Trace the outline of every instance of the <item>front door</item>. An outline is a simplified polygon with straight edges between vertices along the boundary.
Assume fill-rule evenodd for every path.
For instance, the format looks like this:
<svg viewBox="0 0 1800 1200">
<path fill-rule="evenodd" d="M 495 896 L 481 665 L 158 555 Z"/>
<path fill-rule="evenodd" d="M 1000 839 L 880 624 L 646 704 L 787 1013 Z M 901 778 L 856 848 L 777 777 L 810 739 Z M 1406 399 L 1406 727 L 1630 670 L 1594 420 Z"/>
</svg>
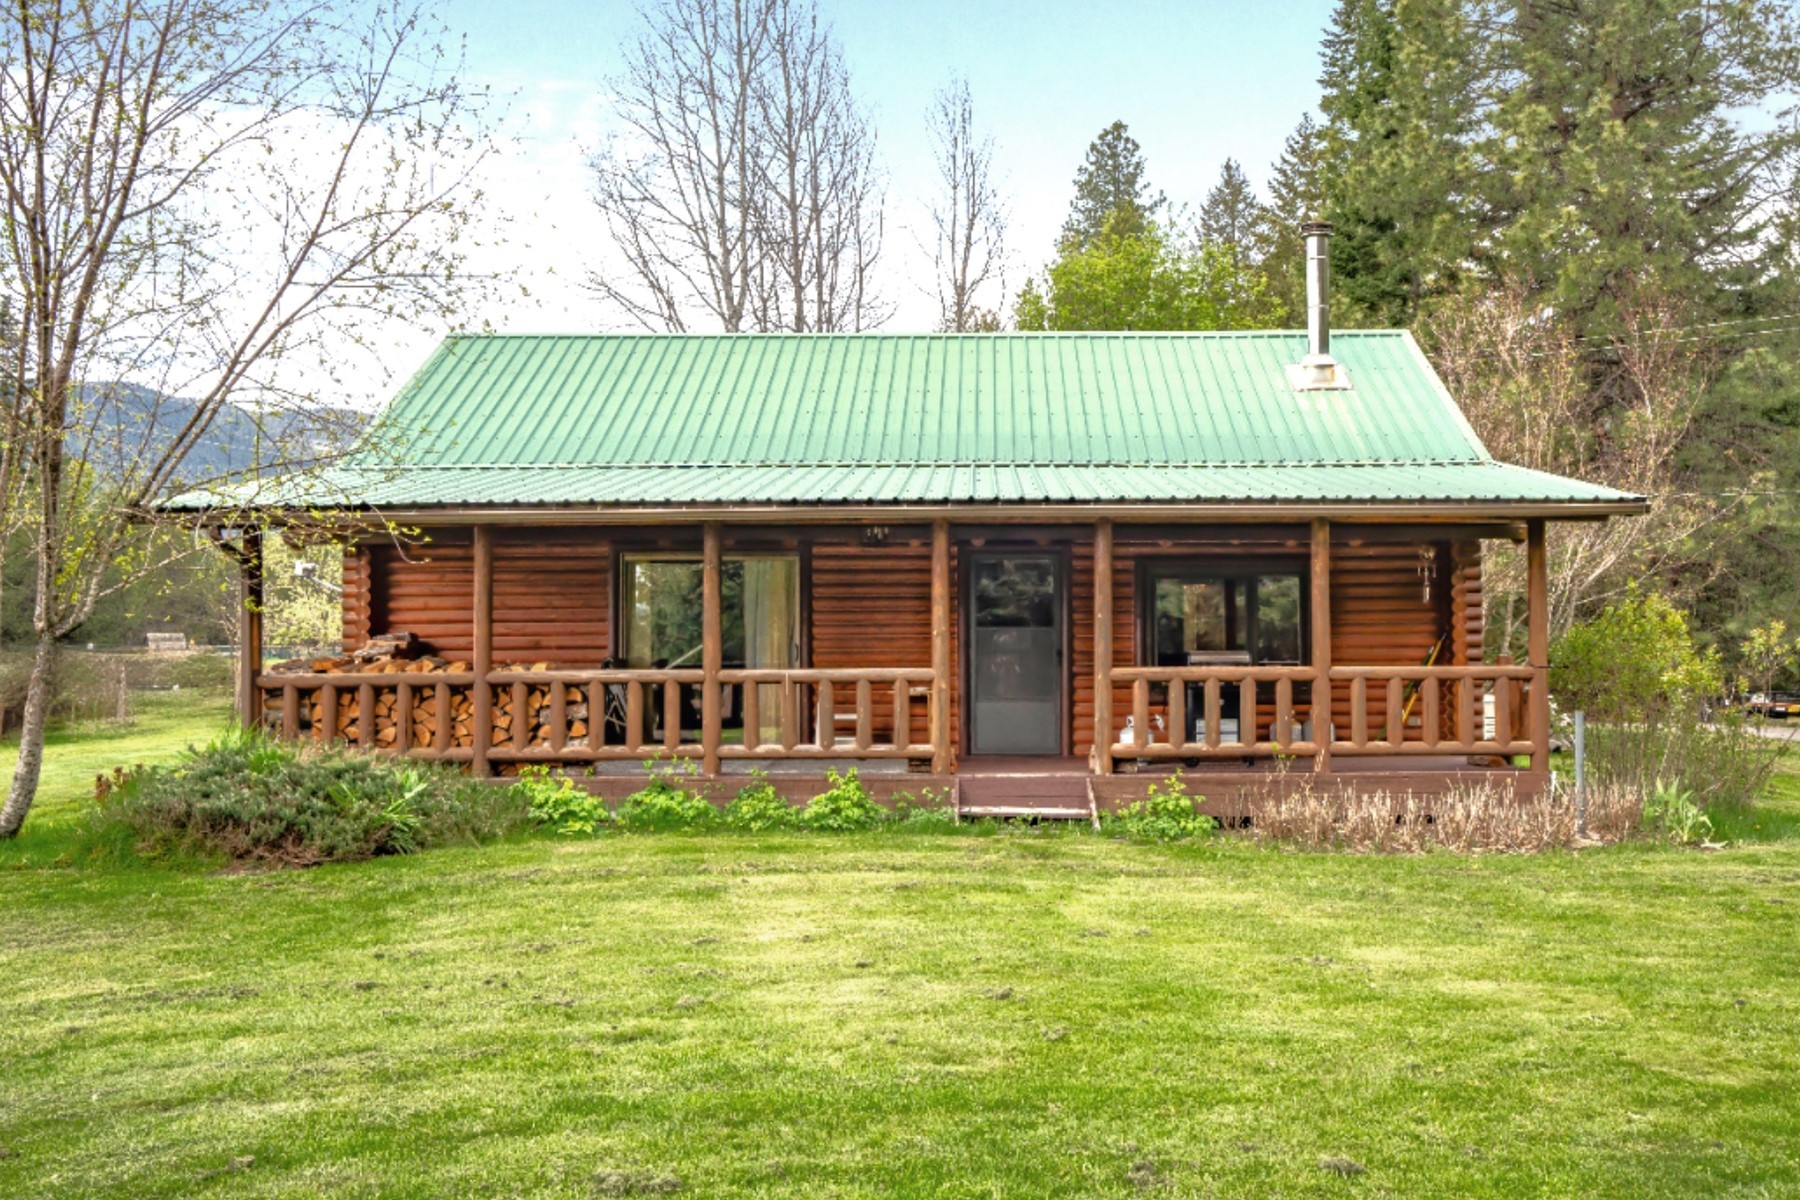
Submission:
<svg viewBox="0 0 1800 1200">
<path fill-rule="evenodd" d="M 969 741 L 971 754 L 1014 755 L 1061 755 L 1064 743 L 1062 562 L 1059 556 L 1042 554 L 980 553 L 971 557 L 969 597 Z"/>
</svg>

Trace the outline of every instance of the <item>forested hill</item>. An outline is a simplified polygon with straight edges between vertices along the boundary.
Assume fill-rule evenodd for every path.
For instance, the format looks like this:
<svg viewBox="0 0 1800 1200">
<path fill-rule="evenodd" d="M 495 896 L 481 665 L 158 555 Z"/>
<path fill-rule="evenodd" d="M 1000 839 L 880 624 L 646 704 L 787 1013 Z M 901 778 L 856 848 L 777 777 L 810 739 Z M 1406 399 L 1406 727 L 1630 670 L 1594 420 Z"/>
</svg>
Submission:
<svg viewBox="0 0 1800 1200">
<path fill-rule="evenodd" d="M 303 413 L 277 412 L 257 413 L 229 402 L 220 409 L 204 434 L 184 457 L 177 478 L 183 481 L 203 481 L 238 474 L 259 465 L 266 467 L 307 461 L 342 451 L 361 429 L 367 418 L 350 410 L 316 409 Z M 103 475 L 114 478 L 142 471 L 163 454 L 195 416 L 196 404 L 130 382 L 108 382 L 88 384 L 83 390 L 83 417 L 70 431 L 67 441 L 69 452 L 96 466 Z"/>
</svg>

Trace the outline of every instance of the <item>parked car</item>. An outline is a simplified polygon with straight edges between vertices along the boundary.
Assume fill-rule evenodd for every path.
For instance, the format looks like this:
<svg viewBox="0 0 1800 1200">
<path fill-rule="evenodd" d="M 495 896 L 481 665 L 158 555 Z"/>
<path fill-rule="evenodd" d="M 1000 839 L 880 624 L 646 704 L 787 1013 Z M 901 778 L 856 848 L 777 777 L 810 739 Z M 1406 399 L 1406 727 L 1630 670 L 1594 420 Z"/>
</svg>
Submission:
<svg viewBox="0 0 1800 1200">
<path fill-rule="evenodd" d="M 1783 721 L 1791 716 L 1800 717 L 1800 694 L 1784 692 L 1764 693 L 1757 692 L 1751 695 L 1746 705 L 1747 714 Z"/>
</svg>

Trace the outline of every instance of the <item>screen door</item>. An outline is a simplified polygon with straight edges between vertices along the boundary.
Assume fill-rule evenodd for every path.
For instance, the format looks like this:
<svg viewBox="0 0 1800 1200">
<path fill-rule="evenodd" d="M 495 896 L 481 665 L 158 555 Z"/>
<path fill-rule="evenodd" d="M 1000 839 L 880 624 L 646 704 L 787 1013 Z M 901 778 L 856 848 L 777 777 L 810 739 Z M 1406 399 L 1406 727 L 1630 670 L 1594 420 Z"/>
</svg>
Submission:
<svg viewBox="0 0 1800 1200">
<path fill-rule="evenodd" d="M 970 751 L 975 754 L 1057 755 L 1063 749 L 1063 600 L 1060 558 L 1048 554 L 981 554 L 971 559 L 969 610 L 970 630 Z"/>
</svg>

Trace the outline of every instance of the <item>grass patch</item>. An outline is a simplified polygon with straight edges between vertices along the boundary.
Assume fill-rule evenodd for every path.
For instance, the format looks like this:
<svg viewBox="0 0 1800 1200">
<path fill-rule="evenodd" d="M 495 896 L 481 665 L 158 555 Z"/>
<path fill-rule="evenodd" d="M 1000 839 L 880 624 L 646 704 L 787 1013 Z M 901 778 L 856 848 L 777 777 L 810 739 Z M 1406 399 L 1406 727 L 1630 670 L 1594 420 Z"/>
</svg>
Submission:
<svg viewBox="0 0 1800 1200">
<path fill-rule="evenodd" d="M 1645 842 L 1578 854 L 1357 856 L 1261 846 L 1228 836 L 1167 845 L 1016 828 L 977 837 L 795 832 L 536 838 L 291 872 L 237 875 L 139 868 L 10 871 L 0 876 L 0 1055 L 0 1196 L 379 1196 L 1036 1197 L 1444 1195 L 1496 1197 L 1800 1195 L 1800 1122 L 1791 1087 L 1800 1070 L 1800 837 L 1800 778 L 1782 775 L 1752 838 L 1713 854 Z"/>
</svg>

